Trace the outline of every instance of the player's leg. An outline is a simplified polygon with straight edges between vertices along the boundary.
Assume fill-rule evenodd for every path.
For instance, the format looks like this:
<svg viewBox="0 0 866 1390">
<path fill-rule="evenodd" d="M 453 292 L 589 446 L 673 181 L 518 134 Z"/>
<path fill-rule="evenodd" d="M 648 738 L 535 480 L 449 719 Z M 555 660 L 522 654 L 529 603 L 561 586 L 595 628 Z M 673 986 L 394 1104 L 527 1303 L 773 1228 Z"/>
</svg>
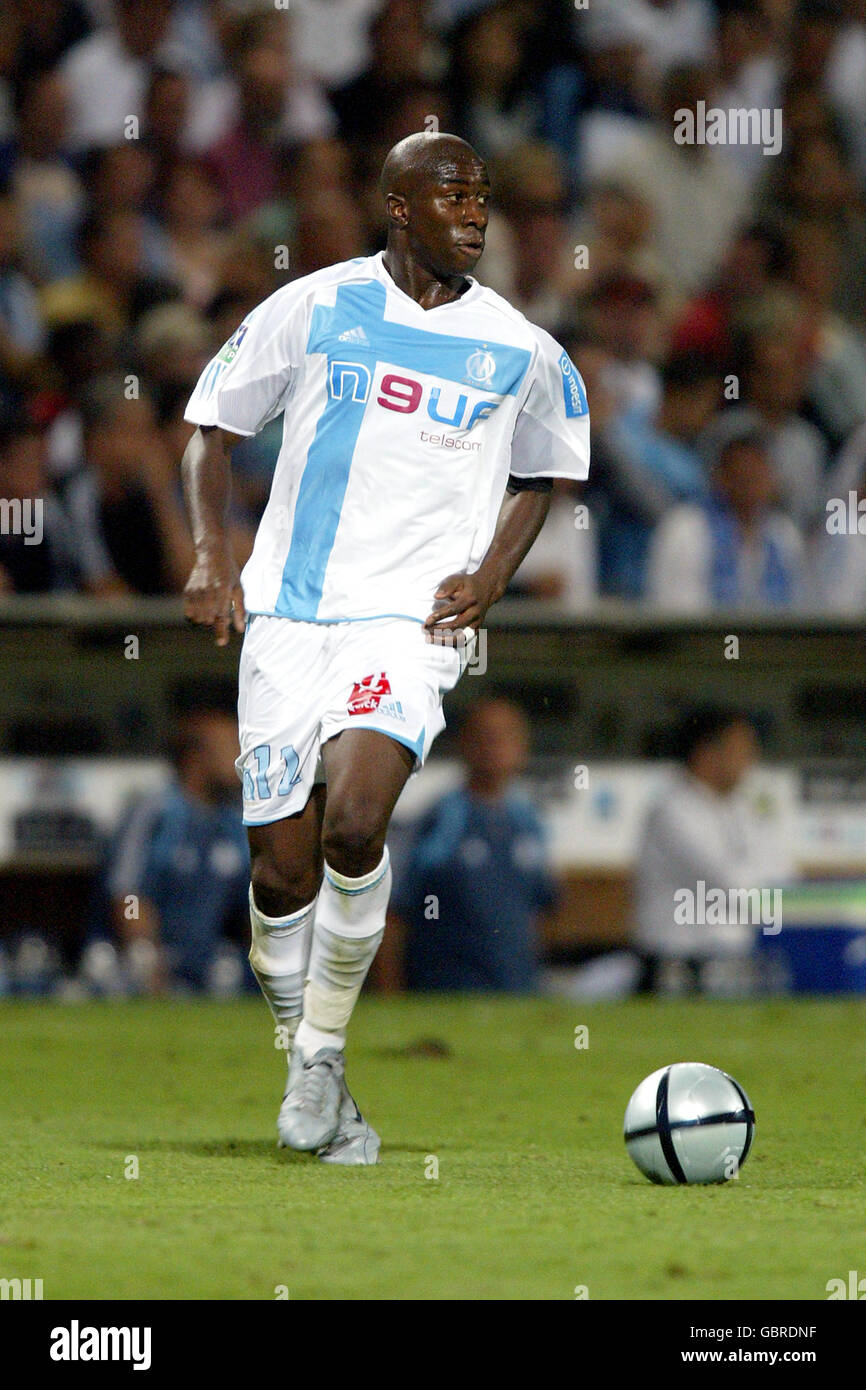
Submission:
<svg viewBox="0 0 866 1390">
<path fill-rule="evenodd" d="M 385 839 L 393 807 L 416 761 L 411 750 L 373 729 L 343 730 L 321 746 L 328 788 L 323 825 L 324 875 L 316 907 L 313 942 L 304 994 L 304 1013 L 296 1035 L 296 1045 L 286 1102 L 281 1115 L 281 1136 L 291 1148 L 310 1150 L 327 1146 L 337 1132 L 343 1085 L 346 1028 L 368 971 L 383 936 L 391 879 Z"/>
<path fill-rule="evenodd" d="M 250 913 L 251 929 L 250 963 L 281 1032 L 281 1042 L 289 1050 L 302 1014 L 304 986 L 312 938 L 316 900 L 322 873 L 321 832 L 325 801 L 325 787 L 320 784 L 313 787 L 306 805 L 301 811 L 268 824 L 247 826 L 251 860 Z"/>
</svg>

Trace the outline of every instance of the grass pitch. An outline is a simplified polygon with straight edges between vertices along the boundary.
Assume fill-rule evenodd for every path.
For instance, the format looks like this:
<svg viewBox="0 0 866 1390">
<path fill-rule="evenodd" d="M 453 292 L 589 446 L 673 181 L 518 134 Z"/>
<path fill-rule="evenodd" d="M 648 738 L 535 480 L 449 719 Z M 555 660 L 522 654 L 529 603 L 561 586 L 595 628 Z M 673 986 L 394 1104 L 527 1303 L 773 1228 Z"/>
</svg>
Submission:
<svg viewBox="0 0 866 1390">
<path fill-rule="evenodd" d="M 45 1298 L 272 1299 L 284 1288 L 291 1299 L 572 1299 L 581 1285 L 592 1299 L 826 1299 L 826 1281 L 866 1267 L 866 1002 L 668 1003 L 645 1001 L 587 1006 L 557 1001 L 363 999 L 351 1028 L 348 1076 L 359 1102 L 383 1136 L 382 1162 L 374 1169 L 338 1169 L 275 1148 L 275 1120 L 286 1071 L 263 1001 L 0 1006 L 0 1134 L 0 1277 L 42 1278 Z M 620 1138 L 624 1108 L 633 1088 L 649 1071 L 675 1060 L 704 1060 L 731 1072 L 747 1090 L 758 1115 L 754 1146 L 740 1179 L 718 1188 L 654 1188 L 634 1169 Z M 575 1048 L 576 1026 L 587 1025 L 589 1047 Z"/>
</svg>

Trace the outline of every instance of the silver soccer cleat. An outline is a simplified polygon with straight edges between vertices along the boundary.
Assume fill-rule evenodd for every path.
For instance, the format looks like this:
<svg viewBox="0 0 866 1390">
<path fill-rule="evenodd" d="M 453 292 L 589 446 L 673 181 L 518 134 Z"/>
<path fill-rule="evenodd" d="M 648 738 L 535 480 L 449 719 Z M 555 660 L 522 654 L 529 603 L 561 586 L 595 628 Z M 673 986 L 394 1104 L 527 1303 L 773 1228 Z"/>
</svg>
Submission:
<svg viewBox="0 0 866 1390">
<path fill-rule="evenodd" d="M 317 1155 L 323 1162 L 346 1165 L 372 1165 L 377 1164 L 381 1140 L 379 1136 L 363 1117 L 344 1080 L 338 1132 L 327 1146 L 320 1150 Z"/>
<path fill-rule="evenodd" d="M 317 1151 L 329 1144 L 337 1134 L 343 1095 L 345 1059 L 343 1053 L 335 1048 L 323 1048 L 307 1059 L 296 1046 L 293 1052 L 289 1070 L 288 1085 L 278 1116 L 279 1145 L 299 1151 Z"/>
</svg>

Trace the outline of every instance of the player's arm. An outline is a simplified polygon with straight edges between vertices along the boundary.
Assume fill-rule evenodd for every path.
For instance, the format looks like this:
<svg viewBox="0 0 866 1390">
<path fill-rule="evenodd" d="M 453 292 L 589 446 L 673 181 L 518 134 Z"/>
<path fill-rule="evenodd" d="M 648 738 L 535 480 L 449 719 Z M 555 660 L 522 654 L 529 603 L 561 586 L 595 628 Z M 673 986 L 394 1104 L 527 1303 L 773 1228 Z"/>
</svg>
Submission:
<svg viewBox="0 0 866 1390">
<path fill-rule="evenodd" d="M 170 972 L 160 941 L 160 914 L 155 904 L 145 896 L 138 895 L 137 918 L 130 919 L 128 913 L 128 897 L 114 898 L 111 904 L 111 919 L 126 965 L 138 987 L 148 995 L 162 994 L 168 986 Z"/>
<path fill-rule="evenodd" d="M 451 575 L 442 581 L 434 596 L 434 609 L 425 621 L 425 628 L 446 631 L 468 627 L 477 629 L 483 622 L 487 611 L 504 593 L 512 577 L 530 549 L 541 529 L 550 507 L 552 483 L 549 479 L 518 479 L 511 476 L 499 512 L 493 539 L 479 568 L 471 574 L 461 573 Z"/>
<path fill-rule="evenodd" d="M 195 547 L 195 562 L 184 592 L 184 611 L 190 621 L 214 627 L 217 645 L 227 645 L 231 623 L 239 633 L 244 631 L 245 613 L 239 573 L 230 542 L 229 509 L 231 494 L 231 450 L 242 438 L 220 427 L 199 425 L 192 435 L 184 453 L 181 467 L 184 493 Z"/>
</svg>

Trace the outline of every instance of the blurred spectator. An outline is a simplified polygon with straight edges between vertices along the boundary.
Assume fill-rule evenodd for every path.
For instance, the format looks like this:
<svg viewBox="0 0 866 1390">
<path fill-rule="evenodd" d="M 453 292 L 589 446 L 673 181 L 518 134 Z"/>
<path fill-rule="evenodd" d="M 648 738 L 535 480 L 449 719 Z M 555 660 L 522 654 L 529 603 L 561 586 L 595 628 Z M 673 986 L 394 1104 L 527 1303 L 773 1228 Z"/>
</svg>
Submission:
<svg viewBox="0 0 866 1390">
<path fill-rule="evenodd" d="M 532 992 L 537 986 L 536 915 L 555 901 L 555 887 L 545 863 L 544 839 L 537 815 L 530 803 L 512 789 L 511 782 L 525 767 L 529 746 L 528 726 L 520 709 L 504 699 L 485 699 L 474 704 L 461 728 L 460 751 L 466 770 L 465 785 L 445 796 L 423 816 L 415 831 L 406 863 L 398 874 L 390 915 L 392 950 L 403 943 L 403 961 L 396 973 L 413 990 Z"/>
<path fill-rule="evenodd" d="M 568 203 L 565 178 L 556 149 L 538 142 L 518 144 L 503 161 L 494 163 L 491 172 L 492 187 L 496 189 L 496 216 L 502 218 L 499 274 L 489 274 L 494 268 L 484 256 L 477 278 L 502 294 L 529 319 L 552 332 L 565 320 L 568 294 L 574 290 L 575 276 L 571 235 L 567 218 Z"/>
<path fill-rule="evenodd" d="M 93 384 L 84 403 L 84 467 L 66 483 L 66 499 L 77 530 L 102 557 L 105 573 L 119 579 L 128 591 L 148 595 L 181 591 L 194 561 L 191 541 L 180 502 L 176 460 L 170 459 L 159 433 L 153 405 L 147 396 L 128 397 L 124 379 L 104 378 Z"/>
<path fill-rule="evenodd" d="M 92 152 L 85 162 L 84 178 L 90 198 L 90 205 L 96 215 L 108 215 L 116 211 L 132 213 L 136 219 L 141 250 L 140 265 L 143 277 L 168 282 L 171 274 L 171 261 L 166 237 L 154 214 L 156 165 L 155 153 L 142 141 L 128 141 Z"/>
<path fill-rule="evenodd" d="M 59 483 L 80 466 L 83 453 L 83 425 L 81 415 L 81 400 L 94 379 L 110 371 L 115 353 L 115 341 L 86 310 L 80 313 L 74 299 L 67 305 L 57 305 L 54 320 L 49 320 L 47 353 L 52 369 L 52 396 L 45 413 L 48 424 L 48 465 L 51 478 Z"/>
<path fill-rule="evenodd" d="M 655 283 L 660 280 L 660 266 L 653 246 L 652 213 L 649 203 L 632 189 L 614 179 L 602 179 L 590 185 L 587 191 L 584 214 L 577 227 L 575 240 L 578 248 L 586 248 L 585 265 L 578 273 L 577 282 L 580 295 L 585 296 L 602 284 L 620 277 L 632 277 Z"/>
<path fill-rule="evenodd" d="M 824 73 L 824 87 L 842 128 L 852 147 L 861 186 L 866 185 L 866 58 L 866 0 L 848 0 L 842 26 L 829 53 Z"/>
<path fill-rule="evenodd" d="M 17 84 L 26 79 L 28 74 L 40 74 L 53 69 L 66 51 L 74 44 L 92 32 L 95 6 L 83 0 L 44 0 L 38 5 L 31 5 L 25 0 L 12 0 L 5 8 L 2 29 L 15 39 L 13 71 Z"/>
<path fill-rule="evenodd" d="M 20 85 L 17 105 L 18 123 L 17 136 L 7 153 L 11 171 L 12 189 L 18 204 L 24 240 L 23 249 L 27 264 L 37 283 L 71 275 L 77 270 L 76 235 L 84 214 L 85 194 L 66 149 L 66 135 L 68 104 L 65 86 L 57 72 L 38 71 L 30 74 Z"/>
<path fill-rule="evenodd" d="M 754 222 L 741 227 L 730 242 L 720 272 L 682 310 L 673 328 L 672 349 L 679 352 L 701 351 L 723 360 L 732 360 L 735 350 L 735 327 L 742 315 L 779 281 L 785 264 L 785 246 L 780 232 L 768 223 Z"/>
<path fill-rule="evenodd" d="M 387 112 L 396 105 L 404 91 L 426 81 L 434 75 L 436 65 L 431 53 L 431 36 L 428 31 L 424 0 L 386 0 L 371 18 L 368 34 L 369 58 L 366 68 L 351 81 L 331 92 L 331 102 L 338 120 L 340 137 L 354 149 L 362 150 L 375 141 Z"/>
<path fill-rule="evenodd" d="M 794 523 L 774 506 L 778 486 L 763 435 L 748 433 L 726 440 L 713 471 L 710 497 L 702 504 L 687 503 L 674 507 L 660 520 L 651 543 L 647 566 L 647 598 L 664 610 L 685 613 L 707 613 L 716 608 L 741 608 L 758 611 L 791 609 L 803 603 L 804 540 Z"/>
<path fill-rule="evenodd" d="M 675 64 L 706 63 L 711 55 L 713 8 L 706 0 L 593 0 L 586 8 L 586 15 L 578 14 L 578 21 L 585 30 L 588 44 L 592 47 L 627 40 L 639 48 L 645 65 L 651 74 L 659 74 Z"/>
<path fill-rule="evenodd" d="M 203 310 L 219 290 L 221 266 L 227 250 L 228 236 L 224 229 L 222 200 L 214 176 L 203 161 L 180 158 L 167 167 L 161 189 L 161 220 L 166 242 L 170 278 L 177 284 L 186 303 Z"/>
<path fill-rule="evenodd" d="M 159 417 L 164 418 L 179 401 L 188 399 L 197 380 L 212 353 L 210 328 L 204 318 L 177 301 L 157 306 L 141 317 L 138 323 L 135 338 L 135 347 L 142 371 Z"/>
<path fill-rule="evenodd" d="M 299 73 L 293 64 L 284 13 L 254 12 L 241 18 L 232 31 L 228 56 L 236 79 L 237 107 L 233 122 L 208 152 L 208 160 L 214 172 L 229 217 L 239 219 L 273 196 L 277 182 L 277 165 L 279 145 L 326 136 L 333 130 L 334 119 L 325 97 L 317 85 Z"/>
<path fill-rule="evenodd" d="M 508 156 L 515 146 L 532 137 L 537 128 L 541 112 L 538 97 L 527 80 L 529 51 L 526 35 L 533 27 L 531 8 L 504 0 L 475 7 L 454 26 L 450 34 L 449 98 L 458 128 L 470 142 L 485 150 L 487 157 Z"/>
<path fill-rule="evenodd" d="M 751 422 L 762 430 L 778 477 L 779 503 L 792 519 L 804 529 L 812 525 L 821 506 L 824 474 L 828 459 L 827 445 L 820 431 L 805 416 L 811 361 L 809 330 L 799 301 L 786 295 L 767 295 L 744 308 L 739 322 L 741 386 L 743 405 L 724 412 L 710 429 L 720 437 Z"/>
<path fill-rule="evenodd" d="M 717 14 L 716 55 L 720 88 L 714 98 L 714 105 L 723 110 L 773 110 L 781 105 L 780 79 L 781 67 L 779 54 L 774 49 L 770 22 L 761 0 L 724 0 Z M 765 159 L 760 145 L 744 142 L 730 146 L 730 151 L 745 179 L 751 186 L 762 173 Z"/>
<path fill-rule="evenodd" d="M 75 44 L 64 55 L 62 69 L 71 100 L 70 145 L 77 150 L 116 143 L 126 135 L 125 123 L 130 115 L 141 116 L 150 65 L 157 61 L 168 61 L 171 55 L 167 47 L 172 0 L 115 0 L 111 12 L 111 21 Z"/>
<path fill-rule="evenodd" d="M 15 394 L 33 381 L 44 344 L 44 328 L 36 292 L 20 268 L 22 248 L 22 231 L 17 201 L 8 187 L 0 190 L 0 404 L 11 401 Z"/>
<path fill-rule="evenodd" d="M 645 275 L 626 271 L 615 271 L 599 278 L 589 291 L 583 306 L 583 320 L 587 331 L 609 356 L 602 373 L 604 384 L 612 394 L 618 411 L 627 412 L 634 410 L 652 413 L 657 409 L 661 394 L 661 376 L 658 364 L 664 354 L 664 333 L 657 284 Z"/>
<path fill-rule="evenodd" d="M 79 530 L 49 482 L 47 467 L 47 450 L 44 430 L 25 420 L 10 425 L 0 433 L 0 495 L 3 511 L 0 529 L 0 591 L 32 594 L 65 592 L 79 589 L 98 595 L 110 592 L 99 553 Z"/>
<path fill-rule="evenodd" d="M 642 405 L 613 416 L 597 434 L 602 446 L 601 476 L 596 476 L 594 486 L 604 495 L 600 515 L 600 583 L 604 592 L 637 599 L 644 591 L 646 553 L 653 527 L 676 502 L 703 500 L 707 491 L 707 479 L 695 442 L 717 404 L 720 388 L 719 372 L 714 362 L 695 356 L 670 358 L 663 368 L 661 397 L 657 408 L 651 411 Z"/>
<path fill-rule="evenodd" d="M 678 111 L 695 110 L 699 100 L 713 104 L 708 70 L 696 66 L 673 67 L 664 78 L 658 124 L 635 136 L 628 151 L 603 171 L 636 192 L 652 209 L 656 245 L 665 282 L 685 294 L 693 294 L 721 263 L 727 243 L 737 223 L 744 192 L 743 179 L 725 146 L 696 143 L 677 144 L 673 139 Z"/>
<path fill-rule="evenodd" d="M 115 988 L 130 987 L 134 992 L 160 993 L 170 989 L 217 989 L 215 974 L 229 931 L 237 940 L 248 912 L 249 860 L 240 807 L 240 791 L 234 763 L 238 751 L 236 721 L 231 713 L 205 708 L 180 715 L 171 753 L 175 776 L 165 789 L 140 799 L 129 808 L 110 846 L 99 885 L 92 936 L 82 960 L 81 976 L 94 983 L 106 979 L 105 941 L 115 942 L 121 960 Z M 244 975 L 240 954 L 235 947 L 234 981 L 236 989 Z"/>
<path fill-rule="evenodd" d="M 814 359 L 809 384 L 812 401 L 818 418 L 834 443 L 838 444 L 855 428 L 866 421 L 866 323 L 858 333 L 832 306 L 839 273 L 841 251 L 839 237 L 830 219 L 802 218 L 792 226 L 789 236 L 789 278 L 794 289 L 800 296 L 813 346 Z"/>
<path fill-rule="evenodd" d="M 866 475 L 866 424 L 849 438 L 826 482 L 826 497 L 820 521 L 812 538 L 812 558 L 813 602 L 817 611 L 860 619 L 866 611 Z"/>
<path fill-rule="evenodd" d="M 552 601 L 573 614 L 587 612 L 597 596 L 597 560 L 594 535 L 582 488 L 563 479 L 555 479 L 550 509 L 540 532 L 529 553 L 516 572 L 507 591 L 507 597 L 523 597 Z"/>
<path fill-rule="evenodd" d="M 188 149 L 188 143 L 185 139 L 191 96 L 191 84 L 186 72 L 172 68 L 156 65 L 151 69 L 144 99 L 142 133 L 161 173 L 175 161 L 187 156 L 194 157 Z"/>
<path fill-rule="evenodd" d="M 79 232 L 78 251 L 82 269 L 80 274 L 69 279 L 56 280 L 43 289 L 41 299 L 43 313 L 49 318 L 73 316 L 70 306 L 74 304 L 77 312 L 89 318 L 93 317 L 110 333 L 120 334 L 129 330 L 137 316 L 156 303 L 173 296 L 174 287 L 146 273 L 146 252 L 143 222 L 140 214 L 129 208 L 116 208 L 88 214 Z"/>
<path fill-rule="evenodd" d="M 299 63 L 329 89 L 347 84 L 365 69 L 369 61 L 368 29 L 371 19 L 381 7 L 383 0 L 292 0 L 293 41 Z"/>
<path fill-rule="evenodd" d="M 310 196 L 300 204 L 291 265 L 295 277 L 303 276 L 337 263 L 365 253 L 365 230 L 363 220 L 355 201 L 346 193 L 336 190 L 327 190 Z"/>
<path fill-rule="evenodd" d="M 745 716 L 737 711 L 708 706 L 693 710 L 682 721 L 676 736 L 676 755 L 683 765 L 665 782 L 648 808 L 635 857 L 635 915 L 634 946 L 643 963 L 638 988 L 642 992 L 677 983 L 688 988 L 706 988 L 720 965 L 747 985 L 748 962 L 759 926 L 727 912 L 730 890 L 769 889 L 791 877 L 791 865 L 783 848 L 772 844 L 758 818 L 740 794 L 745 777 L 758 760 L 760 750 L 754 729 Z M 726 895 L 725 912 L 700 912 L 699 905 L 718 889 Z M 687 912 L 689 894 L 695 911 Z"/>
</svg>

